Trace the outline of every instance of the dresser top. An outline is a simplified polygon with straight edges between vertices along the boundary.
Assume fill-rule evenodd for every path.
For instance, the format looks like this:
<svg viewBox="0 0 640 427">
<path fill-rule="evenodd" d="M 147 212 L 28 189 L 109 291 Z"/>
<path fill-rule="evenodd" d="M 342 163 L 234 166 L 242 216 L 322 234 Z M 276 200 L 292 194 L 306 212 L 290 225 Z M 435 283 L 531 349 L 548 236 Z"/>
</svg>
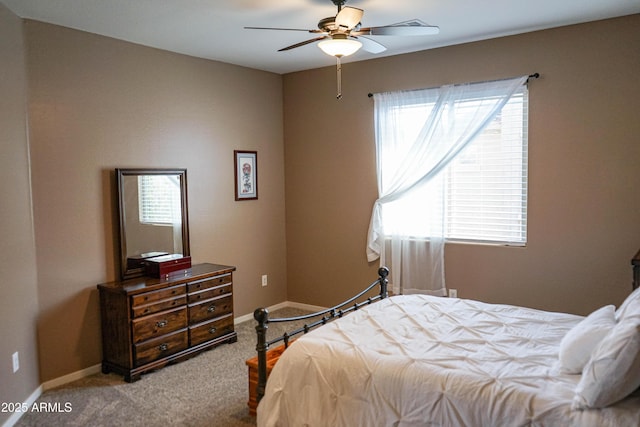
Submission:
<svg viewBox="0 0 640 427">
<path fill-rule="evenodd" d="M 161 278 L 141 277 L 118 281 L 109 282 L 97 285 L 101 291 L 124 293 L 133 295 L 144 292 L 165 288 L 171 286 L 211 277 L 223 274 L 227 274 L 236 270 L 236 266 L 231 266 L 207 263 L 193 265 L 190 269 L 177 271 Z"/>
</svg>

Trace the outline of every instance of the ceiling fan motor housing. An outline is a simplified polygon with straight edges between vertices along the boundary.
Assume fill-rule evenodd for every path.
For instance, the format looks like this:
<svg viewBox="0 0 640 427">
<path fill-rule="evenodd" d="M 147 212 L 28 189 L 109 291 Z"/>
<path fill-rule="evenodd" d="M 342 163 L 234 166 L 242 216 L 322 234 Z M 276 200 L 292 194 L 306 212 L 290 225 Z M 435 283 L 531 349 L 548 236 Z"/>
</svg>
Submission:
<svg viewBox="0 0 640 427">
<path fill-rule="evenodd" d="M 331 17 L 328 17 L 323 19 L 318 22 L 318 28 L 324 32 L 331 33 L 329 32 L 333 31 L 337 29 L 337 27 L 335 23 L 335 16 Z"/>
</svg>

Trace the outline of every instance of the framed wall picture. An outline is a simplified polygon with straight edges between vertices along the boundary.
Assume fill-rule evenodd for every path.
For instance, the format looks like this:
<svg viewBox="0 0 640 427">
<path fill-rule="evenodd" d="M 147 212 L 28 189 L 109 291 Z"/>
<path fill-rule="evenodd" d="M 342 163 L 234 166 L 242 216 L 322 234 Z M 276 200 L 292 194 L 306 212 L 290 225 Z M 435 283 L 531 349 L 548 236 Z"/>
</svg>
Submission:
<svg viewBox="0 0 640 427">
<path fill-rule="evenodd" d="M 258 199 L 258 187 L 257 164 L 257 151 L 246 151 L 234 150 L 235 189 L 235 200 L 237 201 Z"/>
</svg>

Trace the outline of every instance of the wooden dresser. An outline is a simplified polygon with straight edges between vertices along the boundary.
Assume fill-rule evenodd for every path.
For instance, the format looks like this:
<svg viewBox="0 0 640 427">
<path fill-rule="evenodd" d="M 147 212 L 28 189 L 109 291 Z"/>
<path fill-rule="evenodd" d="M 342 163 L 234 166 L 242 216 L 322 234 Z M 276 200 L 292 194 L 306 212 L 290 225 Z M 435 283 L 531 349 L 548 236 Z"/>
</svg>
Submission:
<svg viewBox="0 0 640 427">
<path fill-rule="evenodd" d="M 204 263 L 195 265 L 191 268 L 160 278 L 143 277 L 98 285 L 100 297 L 103 355 L 102 369 L 104 373 L 115 372 L 123 375 L 126 381 L 131 382 L 139 379 L 141 374 L 190 357 L 221 344 L 237 342 L 237 335 L 234 329 L 233 304 L 233 284 L 232 275 L 236 267 Z"/>
</svg>

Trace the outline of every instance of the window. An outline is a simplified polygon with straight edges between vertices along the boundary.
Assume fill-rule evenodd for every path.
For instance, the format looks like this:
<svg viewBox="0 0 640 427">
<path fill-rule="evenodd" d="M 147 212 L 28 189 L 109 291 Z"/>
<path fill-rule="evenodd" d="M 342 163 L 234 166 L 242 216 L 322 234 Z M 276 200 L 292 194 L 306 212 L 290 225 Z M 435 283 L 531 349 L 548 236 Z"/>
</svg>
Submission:
<svg viewBox="0 0 640 427">
<path fill-rule="evenodd" d="M 150 175 L 140 175 L 138 179 L 139 217 L 140 222 L 144 224 L 165 225 L 173 225 L 176 221 L 180 223 L 180 213 L 174 211 L 175 207 L 180 207 L 180 185 L 178 176 Z"/>
<path fill-rule="evenodd" d="M 488 126 L 472 140 L 469 144 L 440 174 L 444 188 L 444 198 L 432 197 L 426 189 L 414 191 L 398 201 L 384 206 L 382 218 L 385 230 L 393 230 L 409 237 L 425 237 L 434 225 L 424 223 L 425 211 L 444 202 L 445 217 L 442 225 L 447 241 L 485 242 L 525 246 L 527 229 L 527 154 L 528 96 L 526 85 L 522 85 Z M 396 131 L 402 134 L 401 141 L 414 141 L 434 104 L 414 104 L 395 107 L 398 118 Z M 456 109 L 456 114 L 466 114 L 467 110 L 472 110 L 481 99 L 464 99 Z"/>
</svg>

